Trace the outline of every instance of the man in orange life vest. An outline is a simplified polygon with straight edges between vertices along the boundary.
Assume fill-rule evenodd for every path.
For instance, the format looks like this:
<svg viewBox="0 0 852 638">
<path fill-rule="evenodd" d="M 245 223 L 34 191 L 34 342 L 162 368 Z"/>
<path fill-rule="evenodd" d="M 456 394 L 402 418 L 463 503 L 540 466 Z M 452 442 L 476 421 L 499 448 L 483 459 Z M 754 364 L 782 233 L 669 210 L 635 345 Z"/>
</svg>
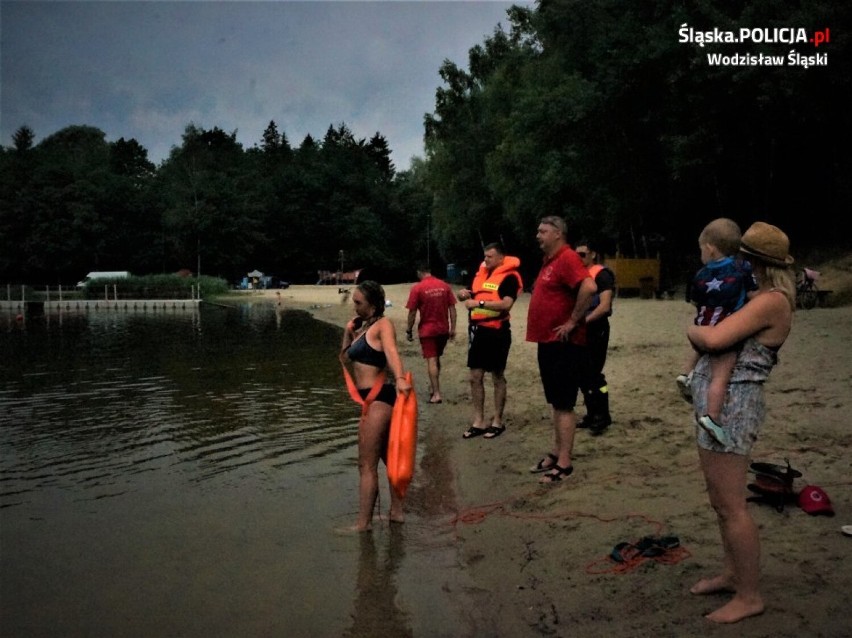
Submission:
<svg viewBox="0 0 852 638">
<path fill-rule="evenodd" d="M 474 417 L 472 425 L 464 432 L 463 438 L 471 438 L 482 435 L 486 438 L 495 438 L 505 431 L 503 416 L 507 393 L 507 382 L 504 374 L 511 342 L 510 316 L 509 312 L 523 288 L 521 277 L 517 270 L 521 261 L 516 257 L 505 255 L 502 245 L 495 242 L 484 247 L 484 259 L 473 281 L 471 289 L 463 289 L 456 295 L 469 311 L 469 338 L 468 361 Z M 484 380 L 485 372 L 491 372 L 494 389 L 494 415 L 489 426 L 485 426 L 484 409 L 485 389 Z"/>
<path fill-rule="evenodd" d="M 610 328 L 608 317 L 612 315 L 612 305 L 615 283 L 614 273 L 608 268 L 598 263 L 599 255 L 593 242 L 581 240 L 575 250 L 597 285 L 597 292 L 585 317 L 587 336 L 587 363 L 586 376 L 580 387 L 585 399 L 586 415 L 578 424 L 577 428 L 588 428 L 593 435 L 600 435 L 612 422 L 609 407 L 609 398 L 607 381 L 603 371 L 607 356 Z"/>
</svg>

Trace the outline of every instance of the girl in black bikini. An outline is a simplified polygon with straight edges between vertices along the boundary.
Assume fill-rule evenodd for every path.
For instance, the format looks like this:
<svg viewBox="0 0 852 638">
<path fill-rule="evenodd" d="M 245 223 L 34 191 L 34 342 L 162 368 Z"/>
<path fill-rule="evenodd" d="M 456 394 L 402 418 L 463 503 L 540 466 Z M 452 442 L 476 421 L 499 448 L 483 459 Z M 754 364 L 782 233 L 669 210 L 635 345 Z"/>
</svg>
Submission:
<svg viewBox="0 0 852 638">
<path fill-rule="evenodd" d="M 356 524 L 349 529 L 360 532 L 371 530 L 373 512 L 378 495 L 378 462 L 385 459 L 392 408 L 398 392 L 408 393 L 412 388 L 404 378 L 402 362 L 397 348 L 395 328 L 392 322 L 384 316 L 385 296 L 382 287 L 374 281 L 364 281 L 353 291 L 352 298 L 356 317 L 346 325 L 339 357 L 343 363 L 351 363 L 355 386 L 363 399 L 367 399 L 375 385 L 382 384 L 377 395 L 368 405 L 359 426 L 358 444 L 359 486 L 359 514 Z M 390 521 L 400 523 L 404 521 L 402 502 L 391 489 Z M 392 384 L 385 381 L 388 368 L 396 381 Z"/>
</svg>

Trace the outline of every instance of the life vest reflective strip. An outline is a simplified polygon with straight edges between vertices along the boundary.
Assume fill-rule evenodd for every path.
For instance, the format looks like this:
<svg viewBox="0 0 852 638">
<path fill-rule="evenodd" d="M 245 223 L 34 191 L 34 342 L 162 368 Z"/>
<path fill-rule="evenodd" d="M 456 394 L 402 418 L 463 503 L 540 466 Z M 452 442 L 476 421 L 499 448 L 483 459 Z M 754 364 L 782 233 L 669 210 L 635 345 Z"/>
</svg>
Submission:
<svg viewBox="0 0 852 638">
<path fill-rule="evenodd" d="M 473 298 L 479 301 L 501 301 L 499 294 L 499 288 L 506 277 L 513 276 L 517 279 L 520 291 L 523 287 L 522 280 L 517 270 L 520 265 L 520 261 L 517 257 L 505 256 L 502 264 L 495 268 L 493 272 L 489 275 L 483 261 L 476 275 L 472 286 Z M 473 308 L 470 313 L 470 320 L 478 326 L 494 328 L 500 328 L 502 324 L 510 319 L 510 312 L 479 308 Z"/>
</svg>

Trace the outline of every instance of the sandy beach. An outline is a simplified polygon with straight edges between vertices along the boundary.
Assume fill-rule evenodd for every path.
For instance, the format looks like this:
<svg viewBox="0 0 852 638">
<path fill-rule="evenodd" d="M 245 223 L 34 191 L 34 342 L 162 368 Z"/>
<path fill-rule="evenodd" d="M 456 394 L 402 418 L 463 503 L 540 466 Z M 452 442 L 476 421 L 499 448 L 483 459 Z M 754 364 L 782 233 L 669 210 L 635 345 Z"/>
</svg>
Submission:
<svg viewBox="0 0 852 638">
<path fill-rule="evenodd" d="M 848 560 L 852 539 L 841 534 L 841 525 L 852 524 L 850 401 L 852 306 L 797 311 L 793 331 L 767 384 L 768 417 L 752 460 L 790 464 L 802 473 L 795 486 L 818 485 L 827 491 L 837 515 L 833 517 L 808 515 L 793 503 L 782 512 L 762 503 L 749 505 L 761 529 L 764 614 L 732 626 L 715 626 L 702 616 L 725 602 L 722 596 L 692 596 L 687 590 L 696 581 L 719 570 L 720 540 L 698 465 L 690 407 L 678 394 L 674 382 L 687 350 L 684 332 L 694 309 L 680 297 L 668 300 L 616 299 L 607 369 L 614 424 L 600 437 L 579 429 L 575 443 L 575 472 L 567 481 L 542 487 L 528 470 L 549 448 L 552 427 L 538 377 L 534 345 L 524 342 L 529 294 L 521 295 L 512 313 L 513 344 L 507 369 L 509 392 L 505 434 L 492 440 L 460 438 L 470 419 L 465 316 L 460 312 L 458 339 L 449 345 L 443 359 L 442 405 L 426 405 L 427 383 L 418 344 L 404 341 L 405 303 L 411 283 L 387 286 L 388 316 L 396 323 L 404 364 L 413 371 L 421 402 L 418 465 L 407 506 L 411 511 L 445 513 L 458 541 L 458 562 L 473 586 L 458 594 L 459 605 L 467 605 L 468 626 L 459 628 L 459 636 L 833 636 L 851 636 L 852 626 L 846 614 L 852 599 L 852 575 Z M 354 313 L 333 286 L 293 286 L 279 293 L 284 308 L 309 311 L 315 318 L 341 326 Z M 636 541 L 647 535 L 677 535 L 681 547 L 658 558 L 620 566 L 608 557 L 617 543 Z M 276 291 L 246 292 L 248 297 L 277 299 Z M 487 385 L 486 417 L 492 396 Z"/>
</svg>

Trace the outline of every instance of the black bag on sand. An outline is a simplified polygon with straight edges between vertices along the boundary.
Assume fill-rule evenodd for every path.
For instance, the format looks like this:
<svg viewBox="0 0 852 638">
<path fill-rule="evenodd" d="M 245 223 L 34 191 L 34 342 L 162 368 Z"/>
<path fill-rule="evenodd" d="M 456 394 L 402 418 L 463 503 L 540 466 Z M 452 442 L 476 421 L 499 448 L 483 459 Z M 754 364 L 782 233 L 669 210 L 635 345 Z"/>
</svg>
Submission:
<svg viewBox="0 0 852 638">
<path fill-rule="evenodd" d="M 747 501 L 773 505 L 778 512 L 783 512 L 786 502 L 795 502 L 798 495 L 793 485 L 794 479 L 802 476 L 801 472 L 794 469 L 790 466 L 789 460 L 785 459 L 786 466 L 776 464 L 757 462 L 751 464 L 750 469 L 756 473 L 755 481 L 747 486 L 757 496 L 747 497 Z"/>
</svg>

